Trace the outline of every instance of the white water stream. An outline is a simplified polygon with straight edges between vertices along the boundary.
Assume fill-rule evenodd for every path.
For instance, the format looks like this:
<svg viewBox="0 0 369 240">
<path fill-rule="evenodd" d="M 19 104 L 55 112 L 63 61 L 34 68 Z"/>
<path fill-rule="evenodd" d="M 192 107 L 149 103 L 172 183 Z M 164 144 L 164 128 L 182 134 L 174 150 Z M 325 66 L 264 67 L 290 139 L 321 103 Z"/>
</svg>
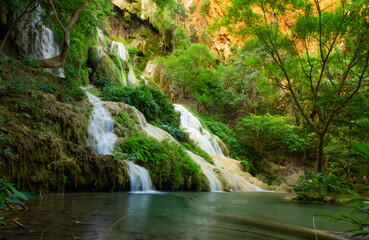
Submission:
<svg viewBox="0 0 369 240">
<path fill-rule="evenodd" d="M 151 124 L 147 123 L 146 119 L 143 114 L 134 107 L 133 107 L 135 114 L 137 117 L 141 128 L 150 136 L 154 138 L 159 141 L 164 141 L 162 140 L 168 139 L 174 142 L 178 143 L 169 133 L 164 130 L 154 126 Z"/>
<path fill-rule="evenodd" d="M 129 170 L 130 180 L 130 188 L 132 192 L 145 191 L 145 192 L 152 191 L 153 191 L 152 183 L 147 170 L 146 169 L 135 164 L 131 161 L 125 161 L 127 164 Z"/>
<path fill-rule="evenodd" d="M 114 121 L 111 117 L 107 110 L 103 106 L 103 102 L 98 98 L 90 93 L 86 91 L 89 100 L 93 105 L 93 107 L 90 124 L 88 128 L 88 143 L 95 152 L 106 155 L 111 154 L 117 141 L 117 137 L 114 133 Z M 126 161 L 127 166 L 129 171 L 131 191 L 152 191 L 153 189 L 151 181 L 149 174 L 147 170 L 137 165 L 130 161 Z"/>
<path fill-rule="evenodd" d="M 103 106 L 102 101 L 98 98 L 90 93 L 86 91 L 89 100 L 94 106 L 92 111 L 91 120 L 90 124 L 88 128 L 88 145 L 96 152 L 100 154 L 105 154 L 103 155 L 111 154 L 114 148 L 117 138 L 113 131 L 114 129 L 114 122 L 107 110 Z"/>
<path fill-rule="evenodd" d="M 202 127 L 202 125 L 198 119 L 192 114 L 183 106 L 178 104 L 174 104 L 175 110 L 179 112 L 180 112 L 181 125 L 189 134 L 191 139 L 193 139 L 199 146 L 201 148 L 208 153 L 218 154 L 216 155 L 224 156 L 224 155 L 217 141 L 207 130 Z"/>
<path fill-rule="evenodd" d="M 116 51 L 118 55 L 122 58 L 122 60 L 126 61 L 127 59 L 126 54 L 126 50 L 124 44 L 119 42 L 113 41 L 112 42 L 110 50 L 112 51 Z"/>
<path fill-rule="evenodd" d="M 28 30 L 28 34 L 35 34 L 35 45 L 34 52 L 30 53 L 34 58 L 39 59 L 49 59 L 60 54 L 60 51 L 58 46 L 54 39 L 54 35 L 51 29 L 43 25 L 40 17 L 42 9 L 40 7 L 36 10 L 37 12 L 34 20 L 27 30 Z M 44 69 L 49 72 L 53 73 L 62 78 L 65 78 L 63 67 L 56 70 L 52 69 Z"/>
</svg>

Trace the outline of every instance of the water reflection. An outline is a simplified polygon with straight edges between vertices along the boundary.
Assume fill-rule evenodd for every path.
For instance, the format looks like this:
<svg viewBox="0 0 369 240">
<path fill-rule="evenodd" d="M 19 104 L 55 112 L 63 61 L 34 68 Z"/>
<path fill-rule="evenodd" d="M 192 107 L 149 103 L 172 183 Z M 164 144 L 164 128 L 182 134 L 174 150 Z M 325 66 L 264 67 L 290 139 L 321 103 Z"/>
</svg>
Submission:
<svg viewBox="0 0 369 240">
<path fill-rule="evenodd" d="M 5 230 L 2 234 L 9 239 L 39 239 L 43 231 L 43 239 L 68 239 L 72 238 L 89 239 L 204 239 L 265 239 L 282 238 L 293 239 L 286 232 L 279 229 L 284 224 L 313 228 L 311 214 L 318 213 L 335 214 L 346 212 L 345 208 L 333 206 L 290 203 L 283 201 L 284 194 L 268 193 L 196 193 L 178 192 L 180 193 L 146 194 L 116 193 L 112 194 L 67 194 L 63 197 L 56 195 L 44 196 L 44 200 L 34 201 L 29 210 L 18 216 L 20 222 L 35 231 L 30 233 L 18 228 Z M 341 225 L 330 225 L 325 221 L 317 219 L 316 223 L 319 230 L 344 230 Z M 303 237 L 294 237 L 294 239 L 307 239 Z"/>
</svg>

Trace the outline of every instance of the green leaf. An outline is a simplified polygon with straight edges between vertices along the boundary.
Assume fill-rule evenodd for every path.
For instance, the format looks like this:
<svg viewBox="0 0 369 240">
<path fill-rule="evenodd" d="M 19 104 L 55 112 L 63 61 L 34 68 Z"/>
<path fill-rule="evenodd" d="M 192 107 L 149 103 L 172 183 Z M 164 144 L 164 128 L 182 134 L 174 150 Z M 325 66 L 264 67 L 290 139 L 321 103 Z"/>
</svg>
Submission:
<svg viewBox="0 0 369 240">
<path fill-rule="evenodd" d="M 26 200 L 28 200 L 27 196 L 23 194 L 23 193 L 19 191 L 15 188 L 13 186 L 9 186 L 10 190 L 11 189 L 15 196 L 16 196 L 21 199 Z"/>
</svg>

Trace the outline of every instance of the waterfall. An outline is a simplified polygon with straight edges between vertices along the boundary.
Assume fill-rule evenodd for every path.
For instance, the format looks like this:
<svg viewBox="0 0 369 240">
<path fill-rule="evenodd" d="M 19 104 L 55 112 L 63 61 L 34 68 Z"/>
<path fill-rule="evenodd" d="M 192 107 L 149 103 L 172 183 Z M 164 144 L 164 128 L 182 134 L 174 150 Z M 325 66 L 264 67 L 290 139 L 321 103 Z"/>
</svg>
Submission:
<svg viewBox="0 0 369 240">
<path fill-rule="evenodd" d="M 118 55 L 122 58 L 122 60 L 126 61 L 127 59 L 126 54 L 126 50 L 124 44 L 119 42 L 113 41 L 112 42 L 110 50 L 112 51 L 116 51 Z"/>
<path fill-rule="evenodd" d="M 135 192 L 138 191 L 152 191 L 153 189 L 149 173 L 146 169 L 139 166 L 130 161 L 125 161 L 127 164 L 129 170 L 130 180 L 130 187 L 131 191 Z"/>
<path fill-rule="evenodd" d="M 207 130 L 203 128 L 199 120 L 193 115 L 183 106 L 178 104 L 174 104 L 175 110 L 179 112 L 180 112 L 181 126 L 189 132 L 190 138 L 194 140 L 199 146 L 201 148 L 208 153 L 218 154 L 216 155 L 224 156 L 224 155 L 217 141 Z"/>
<path fill-rule="evenodd" d="M 103 32 L 99 29 L 97 28 L 98 37 L 97 41 L 98 39 L 98 45 L 103 47 L 105 44 L 105 40 Z"/>
<path fill-rule="evenodd" d="M 35 48 L 35 58 L 40 59 L 48 59 L 59 54 L 59 48 L 55 45 L 53 32 L 48 28 L 42 25 L 41 28 L 40 35 L 39 33 L 36 37 Z"/>
<path fill-rule="evenodd" d="M 88 130 L 88 145 L 97 153 L 106 155 L 111 154 L 117 141 L 117 137 L 114 133 L 114 121 L 111 117 L 107 110 L 103 106 L 103 102 L 98 98 L 90 93 L 86 91 L 89 100 L 93 105 L 93 109 L 91 117 L 91 121 Z M 131 191 L 153 191 L 151 180 L 149 174 L 147 170 L 137 165 L 130 161 L 125 161 L 129 170 Z"/>
<path fill-rule="evenodd" d="M 103 106 L 102 101 L 98 98 L 86 91 L 89 101 L 94 105 L 91 117 L 91 121 L 88 130 L 88 143 L 94 151 L 100 154 L 111 154 L 114 148 L 117 137 L 113 132 L 114 128 L 114 122 L 107 111 Z"/>
<path fill-rule="evenodd" d="M 207 178 L 209 182 L 210 186 L 212 192 L 222 191 L 221 183 L 220 182 L 216 176 L 213 170 L 214 168 L 214 166 L 209 163 L 201 157 L 195 154 L 188 150 L 186 150 L 187 154 L 200 166 L 202 171 Z"/>
<path fill-rule="evenodd" d="M 131 65 L 129 65 L 129 69 L 128 78 L 129 83 L 130 83 L 134 86 L 138 86 L 139 84 L 139 82 L 135 75 L 134 71 Z"/>
<path fill-rule="evenodd" d="M 49 59 L 60 54 L 59 46 L 56 44 L 52 30 L 42 24 L 40 16 L 42 10 L 39 6 L 36 11 L 36 15 L 34 20 L 30 26 L 30 28 L 27 28 L 29 34 L 35 34 L 35 44 L 34 53 L 30 52 L 29 56 L 30 55 L 37 59 Z M 52 69 L 44 69 L 48 72 L 53 73 L 61 78 L 65 78 L 64 69 L 60 68 L 56 70 Z"/>
<path fill-rule="evenodd" d="M 206 168 L 201 166 L 202 171 L 209 181 L 210 186 L 211 190 L 211 192 L 218 192 L 222 191 L 219 181 L 211 170 L 206 169 Z"/>
</svg>

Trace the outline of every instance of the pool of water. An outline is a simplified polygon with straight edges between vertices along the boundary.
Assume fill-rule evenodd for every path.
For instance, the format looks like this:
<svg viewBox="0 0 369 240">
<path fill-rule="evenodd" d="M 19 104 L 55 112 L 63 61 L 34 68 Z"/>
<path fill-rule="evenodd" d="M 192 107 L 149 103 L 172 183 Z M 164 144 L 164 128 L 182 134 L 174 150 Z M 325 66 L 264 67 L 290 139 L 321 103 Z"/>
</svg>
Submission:
<svg viewBox="0 0 369 240">
<path fill-rule="evenodd" d="M 2 235 L 10 239 L 149 239 L 281 239 L 315 239 L 314 235 L 306 235 L 298 233 L 306 228 L 313 229 L 313 214 L 321 213 L 330 214 L 349 213 L 349 209 L 343 207 L 327 205 L 295 203 L 285 200 L 288 194 L 281 193 L 259 192 L 211 193 L 190 192 L 162 193 L 157 192 L 148 194 L 120 193 L 77 194 L 55 195 L 44 195 L 42 199 L 32 201 L 28 210 L 17 215 L 18 221 L 32 230 L 31 232 L 21 228 L 2 229 Z M 315 225 L 318 230 L 333 231 L 345 231 L 348 226 L 329 223 L 325 218 L 315 218 Z"/>
</svg>

